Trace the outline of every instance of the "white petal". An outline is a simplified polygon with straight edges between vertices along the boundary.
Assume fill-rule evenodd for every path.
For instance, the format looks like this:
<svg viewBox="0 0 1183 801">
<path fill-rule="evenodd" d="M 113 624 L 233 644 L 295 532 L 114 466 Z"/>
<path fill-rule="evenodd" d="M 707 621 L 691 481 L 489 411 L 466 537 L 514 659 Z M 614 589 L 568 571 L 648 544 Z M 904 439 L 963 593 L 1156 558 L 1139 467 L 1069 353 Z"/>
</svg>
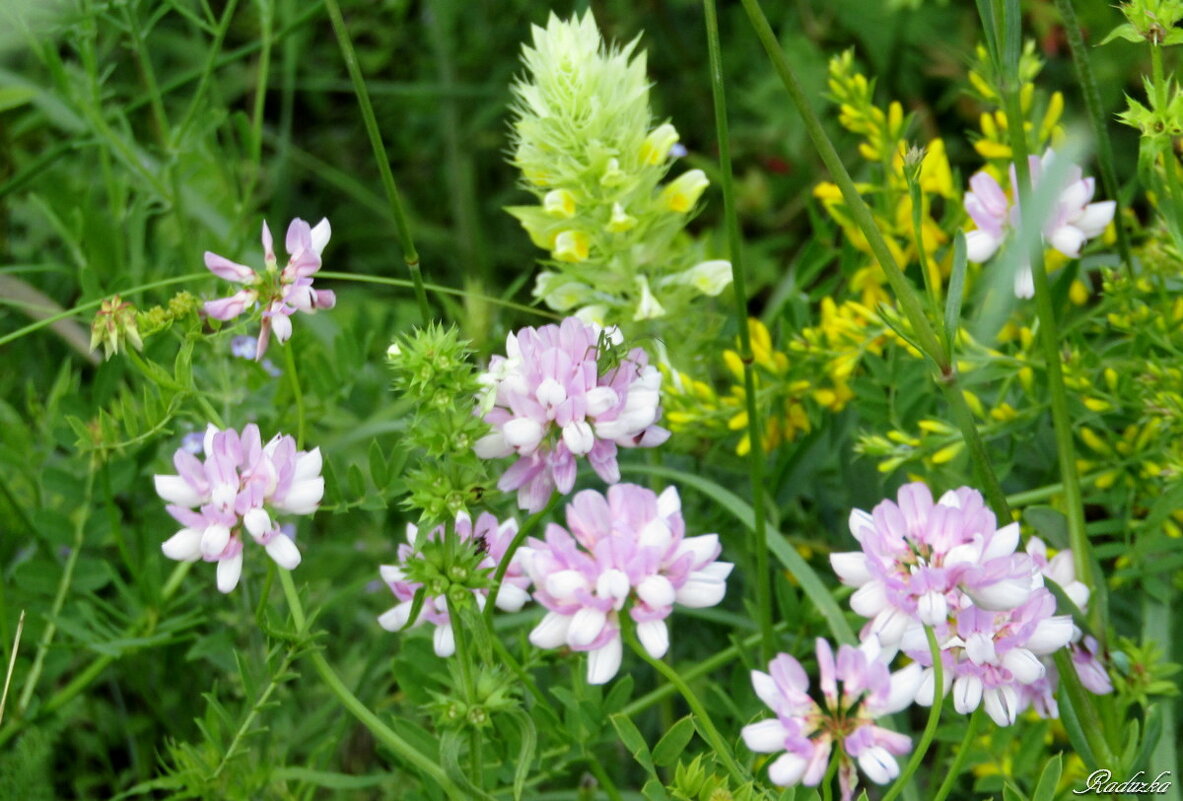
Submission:
<svg viewBox="0 0 1183 801">
<path fill-rule="evenodd" d="M 785 729 L 778 719 L 772 718 L 745 726 L 741 731 L 741 735 L 747 747 L 755 753 L 772 753 L 784 749 L 786 737 Z"/>
<path fill-rule="evenodd" d="M 323 457 L 318 447 L 298 457 L 293 475 L 293 483 L 303 482 L 320 476 L 323 466 Z"/>
<path fill-rule="evenodd" d="M 982 555 L 982 561 L 985 561 L 1014 554 L 1018 546 L 1020 529 L 1018 522 L 1013 522 L 997 530 L 990 539 Z"/>
<path fill-rule="evenodd" d="M 984 700 L 986 712 L 995 723 L 1000 726 L 1008 726 L 1013 724 L 1018 714 L 1018 694 L 1012 685 L 1007 684 L 987 689 L 984 695 Z"/>
<path fill-rule="evenodd" d="M 851 597 L 850 602 L 852 610 L 864 617 L 871 618 L 876 616 L 888 606 L 886 596 L 885 586 L 882 581 L 875 580 L 862 585 Z"/>
<path fill-rule="evenodd" d="M 1075 258 L 1079 256 L 1081 248 L 1086 240 L 1084 233 L 1074 225 L 1063 225 L 1053 231 L 1050 238 L 1050 244 L 1062 254 L 1071 258 Z"/>
<path fill-rule="evenodd" d="M 871 580 L 872 576 L 868 566 L 867 556 L 861 551 L 852 552 L 839 552 L 831 553 L 830 557 L 831 567 L 844 584 L 859 587 Z"/>
<path fill-rule="evenodd" d="M 496 607 L 502 611 L 511 612 L 519 611 L 530 598 L 529 592 L 513 584 L 506 582 L 501 585 L 497 596 Z"/>
<path fill-rule="evenodd" d="M 400 566 L 390 565 L 381 565 L 379 570 L 382 581 L 391 584 L 404 580 L 406 576 L 405 572 Z"/>
<path fill-rule="evenodd" d="M 619 399 L 617 393 L 609 387 L 602 386 L 592 388 L 585 393 L 586 405 L 586 413 L 588 417 L 596 417 L 616 405 Z"/>
<path fill-rule="evenodd" d="M 331 227 L 327 218 L 322 218 L 310 231 L 311 246 L 319 256 L 331 238 Z"/>
<path fill-rule="evenodd" d="M 252 508 L 246 512 L 243 518 L 243 522 L 249 533 L 256 538 L 260 537 L 271 531 L 273 527 L 271 519 L 265 510 L 261 508 Z"/>
<path fill-rule="evenodd" d="M 156 493 L 166 502 L 186 507 L 194 507 L 200 505 L 205 499 L 203 495 L 196 490 L 180 476 L 172 475 L 154 475 Z"/>
<path fill-rule="evenodd" d="M 1073 634 L 1073 623 L 1070 616 L 1054 616 L 1039 622 L 1024 647 L 1037 655 L 1047 655 L 1067 645 Z"/>
<path fill-rule="evenodd" d="M 670 606 L 675 602 L 676 591 L 668 579 L 660 575 L 651 575 L 642 581 L 637 588 L 637 594 L 640 599 L 650 606 L 656 608 Z"/>
<path fill-rule="evenodd" d="M 595 443 L 595 437 L 591 426 L 586 421 L 581 420 L 572 422 L 562 428 L 562 439 L 572 454 L 578 456 L 588 453 Z"/>
<path fill-rule="evenodd" d="M 914 702 L 923 674 L 923 667 L 918 663 L 913 662 L 890 676 L 889 697 L 882 709 L 877 709 L 876 712 L 880 714 L 891 714 L 903 710 Z"/>
<path fill-rule="evenodd" d="M 506 440 L 503 434 L 498 430 L 493 432 L 477 440 L 474 446 L 474 451 L 478 457 L 486 459 L 502 458 L 513 454 L 513 448 Z"/>
<path fill-rule="evenodd" d="M 616 636 L 599 649 L 588 652 L 588 667 L 587 680 L 589 684 L 596 685 L 604 684 L 611 680 L 618 672 L 622 661 L 622 645 L 620 637 Z"/>
<path fill-rule="evenodd" d="M 948 605 L 944 593 L 937 591 L 929 591 L 920 597 L 918 601 L 918 614 L 921 621 L 925 624 L 931 626 L 946 622 L 948 617 Z"/>
<path fill-rule="evenodd" d="M 230 530 L 227 526 L 219 524 L 213 524 L 205 528 L 202 536 L 201 547 L 203 555 L 211 558 L 220 555 L 229 543 L 230 537 Z"/>
<path fill-rule="evenodd" d="M 966 638 L 965 650 L 966 654 L 973 663 L 981 665 L 998 663 L 994 641 L 991 634 L 976 632 Z"/>
<path fill-rule="evenodd" d="M 897 761 L 886 749 L 878 744 L 864 750 L 858 757 L 858 765 L 865 775 L 874 782 L 881 785 L 889 782 L 898 776 L 900 771 Z"/>
<path fill-rule="evenodd" d="M 1006 578 L 984 586 L 964 588 L 966 592 L 977 606 L 988 611 L 1005 611 L 1013 609 L 1026 602 L 1030 597 L 1032 590 L 1032 584 L 1029 577 Z"/>
<path fill-rule="evenodd" d="M 453 630 L 451 624 L 445 624 L 436 626 L 433 636 L 433 644 L 435 653 L 440 657 L 445 658 L 449 657 L 455 653 L 455 642 Z"/>
<path fill-rule="evenodd" d="M 218 561 L 216 576 L 218 590 L 223 593 L 229 593 L 235 588 L 241 576 L 243 557 L 241 550 L 236 556 Z"/>
<path fill-rule="evenodd" d="M 612 598 L 621 602 L 628 596 L 630 589 L 630 583 L 628 577 L 623 571 L 614 568 L 604 571 L 598 578 L 596 584 L 596 594 L 602 598 Z"/>
<path fill-rule="evenodd" d="M 297 546 L 288 536 L 277 533 L 265 547 L 268 554 L 281 568 L 291 570 L 298 566 L 301 560 L 301 555 Z"/>
<path fill-rule="evenodd" d="M 519 448 L 524 452 L 529 453 L 537 448 L 544 434 L 544 428 L 540 423 L 530 418 L 520 417 L 506 422 L 502 428 L 503 434 L 507 443 L 515 448 Z"/>
<path fill-rule="evenodd" d="M 1030 651 L 1024 648 L 1012 648 L 1003 655 L 1001 661 L 1002 666 L 1011 672 L 1017 681 L 1023 684 L 1030 684 L 1045 676 L 1046 669 L 1042 662 Z"/>
<path fill-rule="evenodd" d="M 273 503 L 275 507 L 296 515 L 312 514 L 317 508 L 324 495 L 324 479 L 320 477 L 313 479 L 294 483 L 282 501 Z"/>
<path fill-rule="evenodd" d="M 566 643 L 568 633 L 573 616 L 565 615 L 554 612 L 548 612 L 533 630 L 529 633 L 529 641 L 536 647 L 545 649 L 556 648 Z"/>
<path fill-rule="evenodd" d="M 983 685 L 979 677 L 971 675 L 957 677 L 953 683 L 954 706 L 957 712 L 963 714 L 968 714 L 978 707 L 982 699 Z"/>
<path fill-rule="evenodd" d="M 781 692 L 773 678 L 769 674 L 756 670 L 752 670 L 751 677 L 753 688 L 759 698 L 771 709 L 775 709 L 782 697 Z"/>
<path fill-rule="evenodd" d="M 1034 283 L 1032 269 L 1029 265 L 1021 265 L 1015 275 L 1014 282 L 1014 292 L 1017 298 L 1024 299 L 1029 299 L 1034 297 Z"/>
<path fill-rule="evenodd" d="M 702 608 L 714 606 L 721 602 L 726 592 L 726 582 L 703 571 L 694 571 L 690 576 L 686 583 L 676 591 L 675 598 L 678 603 L 691 608 Z"/>
<path fill-rule="evenodd" d="M 588 589 L 588 581 L 584 575 L 577 570 L 563 570 L 550 574 L 545 581 L 545 588 L 547 593 L 559 600 L 565 600 L 571 598 L 578 589 Z"/>
<path fill-rule="evenodd" d="M 413 602 L 409 600 L 400 603 L 394 607 L 388 610 L 378 617 L 378 622 L 380 626 L 388 631 L 397 631 L 407 624 L 413 606 Z"/>
<path fill-rule="evenodd" d="M 969 261 L 977 263 L 982 263 L 990 259 L 998 248 L 1001 241 L 983 230 L 974 230 L 965 233 L 966 249 L 966 256 Z"/>
<path fill-rule="evenodd" d="M 203 533 L 200 529 L 184 528 L 177 532 L 162 544 L 162 551 L 165 556 L 171 559 L 181 561 L 195 561 L 201 557 L 201 544 Z"/>
<path fill-rule="evenodd" d="M 1113 219 L 1115 211 L 1115 201 L 1102 201 L 1096 203 L 1092 203 L 1086 206 L 1082 214 L 1074 221 L 1074 225 L 1084 233 L 1089 239 L 1100 235 Z"/>
<path fill-rule="evenodd" d="M 658 497 L 657 504 L 658 515 L 663 518 L 668 518 L 681 512 L 681 507 L 680 498 L 676 487 L 672 485 L 663 490 Z M 704 537 L 714 537 L 717 544 L 717 535 L 709 534 L 698 537 L 686 538 L 683 542 L 684 545 L 692 540 L 702 539 Z"/>
<path fill-rule="evenodd" d="M 637 636 L 645 650 L 655 659 L 661 659 L 669 649 L 669 635 L 668 628 L 664 620 L 651 620 L 638 623 L 636 629 Z"/>
<path fill-rule="evenodd" d="M 562 403 L 567 399 L 567 393 L 563 385 L 554 379 L 548 377 L 539 384 L 535 393 L 538 400 L 543 406 L 556 407 Z"/>
<path fill-rule="evenodd" d="M 768 771 L 769 778 L 775 785 L 787 787 L 799 784 L 808 766 L 807 760 L 792 752 L 785 752 L 770 765 Z"/>
<path fill-rule="evenodd" d="M 573 615 L 567 638 L 568 645 L 576 648 L 589 646 L 603 631 L 606 621 L 606 612 L 590 607 L 583 607 Z"/>
</svg>

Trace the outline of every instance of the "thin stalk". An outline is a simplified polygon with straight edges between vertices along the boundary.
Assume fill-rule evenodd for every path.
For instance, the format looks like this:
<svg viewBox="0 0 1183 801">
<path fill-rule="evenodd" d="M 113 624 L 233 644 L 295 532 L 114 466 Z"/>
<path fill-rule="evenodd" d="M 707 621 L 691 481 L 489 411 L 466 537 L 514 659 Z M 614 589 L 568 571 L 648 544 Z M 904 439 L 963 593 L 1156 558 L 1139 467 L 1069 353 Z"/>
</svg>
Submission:
<svg viewBox="0 0 1183 801">
<path fill-rule="evenodd" d="M 297 372 L 292 343 L 290 339 L 283 347 L 286 369 L 292 391 L 297 413 L 297 448 L 303 448 L 305 437 L 306 416 L 304 399 Z"/>
<path fill-rule="evenodd" d="M 1074 440 L 1066 390 L 1063 377 L 1059 347 L 1059 333 L 1041 246 L 1035 248 L 1030 255 L 1040 339 L 1047 370 L 1051 412 L 1065 501 L 1069 539 L 1077 578 L 1090 588 L 1094 586 L 1090 546 L 1085 528 L 1083 498 L 1077 473 Z M 1018 184 L 1017 190 L 1020 207 L 1031 210 L 1033 190 L 1028 161 L 1028 152 L 1017 79 L 1018 62 L 1002 65 L 1006 83 L 1002 91 L 1007 118 L 1010 122 L 1008 129 Z M 1104 634 L 1104 611 L 1101 604 L 1094 604 L 1089 614 L 1100 639 Z"/>
<path fill-rule="evenodd" d="M 352 714 L 382 743 L 402 759 L 436 782 L 453 801 L 468 801 L 460 790 L 436 763 L 405 740 L 383 722 L 349 690 L 327 661 L 320 650 L 314 649 L 308 652 L 308 656 L 321 679 L 346 710 Z M 279 575 L 292 619 L 299 635 L 306 635 L 308 631 L 308 622 L 289 570 L 280 570 Z"/>
<path fill-rule="evenodd" d="M 431 292 L 462 297 L 472 297 L 493 304 L 517 311 L 554 320 L 562 320 L 562 315 L 535 307 L 504 300 L 496 297 L 477 293 L 466 289 L 458 289 L 424 282 L 423 287 Z M 414 283 L 409 280 L 361 274 L 344 273 L 322 270 L 317 273 L 318 277 L 331 279 L 380 284 L 401 287 L 413 287 Z"/>
<path fill-rule="evenodd" d="M 236 9 L 238 0 L 228 0 L 227 4 L 215 32 L 206 61 L 201 71 L 197 87 L 190 96 L 189 104 L 178 126 L 173 129 L 171 147 L 175 148 L 178 143 L 182 141 L 198 110 L 201 106 L 212 74 L 220 64 L 219 61 L 222 45 Z M 171 82 L 167 87 L 170 91 L 178 87 Z M 263 47 L 263 43 L 258 43 L 259 48 Z"/>
<path fill-rule="evenodd" d="M 965 763 L 972 749 L 972 743 L 979 723 L 983 713 L 983 709 L 980 704 L 971 715 L 968 721 L 966 730 L 952 763 L 942 783 L 931 801 L 945 801 L 962 771 Z"/>
<path fill-rule="evenodd" d="M 622 795 L 603 767 L 594 756 L 588 755 L 586 762 L 598 782 L 611 801 L 623 801 Z"/>
<path fill-rule="evenodd" d="M 763 434 L 757 401 L 753 354 L 748 319 L 746 278 L 743 260 L 742 239 L 735 202 L 726 102 L 715 0 L 703 0 L 705 16 L 724 208 L 731 261 L 736 321 L 739 331 L 739 353 L 743 368 L 750 448 L 747 456 L 752 494 L 754 549 L 756 560 L 755 575 L 757 614 L 764 660 L 771 660 L 775 652 L 772 615 L 772 587 L 765 527 Z"/>
<path fill-rule="evenodd" d="M 1132 273 L 1133 263 L 1128 238 L 1123 219 L 1123 208 L 1114 163 L 1112 144 L 1106 123 L 1106 116 L 1101 106 L 1100 96 L 1072 0 L 1054 0 L 1060 13 L 1088 114 L 1093 127 L 1101 178 L 1106 196 L 1116 203 L 1114 216 L 1118 250 L 1127 271 Z"/>
<path fill-rule="evenodd" d="M 902 793 L 909 781 L 921 764 L 935 736 L 944 701 L 943 686 L 943 667 L 940 657 L 940 649 L 933 631 L 931 627 L 925 626 L 925 631 L 931 656 L 933 660 L 934 678 L 934 696 L 927 722 L 919 743 L 904 769 L 888 791 L 883 797 L 881 801 L 892 801 Z"/>
<path fill-rule="evenodd" d="M 32 333 L 60 321 L 99 307 L 106 297 L 84 303 L 32 323 L 6 335 L 0 337 L 0 347 L 27 334 Z M 130 296 L 161 287 L 214 277 L 209 271 L 164 279 L 118 292 L 122 296 Z"/>
<path fill-rule="evenodd" d="M 1061 701 L 1064 695 L 1078 716 L 1085 738 L 1099 764 L 1090 767 L 1100 768 L 1119 763 L 1105 738 L 1105 729 L 1098 714 L 1091 695 L 1082 685 L 1073 665 L 1068 649 L 1062 648 L 1054 654 L 1055 663 L 1060 676 Z"/>
<path fill-rule="evenodd" d="M 82 501 L 78 509 L 71 548 L 50 610 L 47 623 L 36 649 L 34 660 L 17 704 L 18 713 L 23 713 L 28 707 L 35 691 L 37 682 L 43 669 L 46 654 L 56 634 L 57 622 L 73 579 L 76 563 L 83 544 L 86 524 L 89 518 L 95 475 L 93 463 L 88 469 Z"/>
<path fill-rule="evenodd" d="M 663 661 L 652 657 L 636 639 L 631 619 L 628 615 L 622 615 L 621 619 L 630 647 L 646 662 L 663 675 L 670 684 L 674 686 L 686 701 L 705 735 L 708 742 L 730 775 L 740 784 L 750 781 L 751 777 L 740 767 L 728 742 L 723 738 L 706 708 L 681 675 L 673 668 Z"/>
<path fill-rule="evenodd" d="M 999 519 L 1009 519 L 1009 510 L 1005 503 L 1005 496 L 988 459 L 984 445 L 971 416 L 957 411 L 966 405 L 957 386 L 957 368 L 926 315 L 917 293 L 895 261 L 865 201 L 861 196 L 804 92 L 757 0 L 741 0 L 757 36 L 773 64 L 802 120 L 815 147 L 841 193 L 851 217 L 866 239 L 873 255 L 886 275 L 919 348 L 933 360 L 938 370 L 937 382 L 942 385 L 975 463 L 981 487 Z"/>
<path fill-rule="evenodd" d="M 6 672 L 3 690 L 0 694 L 0 723 L 2 725 L 6 703 L 18 653 L 26 615 L 25 610 L 22 610 L 19 616 L 14 640 Z"/>
<path fill-rule="evenodd" d="M 325 4 L 354 89 L 396 226 L 406 265 L 411 275 L 423 325 L 432 319 L 424 288 L 419 256 L 414 244 L 410 228 L 390 165 L 363 75 L 358 64 L 354 48 L 337 0 L 325 0 Z"/>
</svg>

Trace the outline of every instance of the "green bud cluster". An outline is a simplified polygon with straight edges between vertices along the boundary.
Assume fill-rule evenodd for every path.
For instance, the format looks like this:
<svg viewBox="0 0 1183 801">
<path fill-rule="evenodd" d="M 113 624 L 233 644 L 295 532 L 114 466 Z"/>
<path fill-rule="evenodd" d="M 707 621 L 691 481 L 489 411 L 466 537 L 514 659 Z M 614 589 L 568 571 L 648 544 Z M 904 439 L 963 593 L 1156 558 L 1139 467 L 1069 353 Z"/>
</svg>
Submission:
<svg viewBox="0 0 1183 801">
<path fill-rule="evenodd" d="M 498 667 L 484 667 L 479 669 L 473 682 L 471 699 L 462 700 L 454 694 L 432 693 L 434 700 L 429 706 L 439 726 L 451 728 L 463 727 L 486 728 L 492 725 L 492 714 L 520 708 L 520 702 L 516 697 L 519 685 L 508 672 Z M 449 667 L 453 686 L 460 687 L 465 685 L 455 660 L 449 660 Z"/>
<path fill-rule="evenodd" d="M 189 292 L 182 291 L 170 298 L 166 306 L 155 306 L 149 309 L 138 311 L 136 317 L 136 325 L 142 337 L 149 337 L 166 330 L 179 320 L 194 318 L 201 306 L 201 301 Z"/>
<path fill-rule="evenodd" d="M 690 170 L 664 185 L 678 133 L 668 121 L 654 127 L 643 52 L 638 52 L 636 39 L 622 47 L 606 45 L 590 12 L 563 22 L 552 14 L 545 28 L 533 27 L 533 45 L 524 47 L 523 58 L 529 74 L 514 84 L 513 163 L 521 172 L 524 187 L 537 198 L 537 205 L 509 207 L 536 245 L 548 252 L 547 270 L 540 274 L 533 293 L 556 311 L 573 311 L 594 322 L 611 323 L 678 315 L 695 296 L 719 294 L 731 281 L 730 265 L 722 260 L 703 261 L 703 246 L 683 231 L 708 183 L 702 170 Z"/>
<path fill-rule="evenodd" d="M 109 359 L 121 350 L 126 351 L 129 346 L 142 351 L 143 343 L 137 325 L 137 314 L 134 305 L 122 299 L 119 295 L 115 295 L 102 301 L 99 311 L 92 322 L 90 348 L 94 352 L 101 346 L 104 351 L 104 358 Z"/>
<path fill-rule="evenodd" d="M 414 411 L 405 433 L 404 444 L 423 458 L 405 475 L 410 494 L 404 504 L 422 512 L 422 521 L 438 523 L 454 520 L 456 514 L 481 501 L 489 484 L 483 461 L 476 457 L 472 445 L 488 431 L 488 426 L 475 413 L 475 398 L 481 388 L 469 343 L 461 338 L 456 327 L 433 324 L 401 337 L 388 349 L 387 358 L 392 371 L 395 391 L 413 405 Z"/>
<path fill-rule="evenodd" d="M 699 755 L 689 764 L 679 763 L 675 770 L 674 783 L 668 788 L 675 801 L 753 801 L 757 796 L 753 783 L 747 783 L 736 789 L 732 789 L 727 778 L 713 773 L 704 763 L 703 756 Z"/>
<path fill-rule="evenodd" d="M 1128 20 L 1114 29 L 1100 44 L 1105 44 L 1117 38 L 1136 43 L 1144 41 L 1154 45 L 1171 45 L 1183 43 L 1183 30 L 1176 27 L 1179 21 L 1183 19 L 1183 0 L 1135 0 L 1117 6 Z"/>
</svg>

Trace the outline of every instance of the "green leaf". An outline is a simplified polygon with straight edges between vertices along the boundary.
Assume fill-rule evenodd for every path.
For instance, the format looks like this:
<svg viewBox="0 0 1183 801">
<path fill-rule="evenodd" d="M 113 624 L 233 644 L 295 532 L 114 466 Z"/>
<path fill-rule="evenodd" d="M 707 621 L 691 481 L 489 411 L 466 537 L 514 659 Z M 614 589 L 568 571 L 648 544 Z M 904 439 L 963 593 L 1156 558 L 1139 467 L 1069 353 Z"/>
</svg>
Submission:
<svg viewBox="0 0 1183 801">
<path fill-rule="evenodd" d="M 797 580 L 803 590 L 826 621 L 835 639 L 842 643 L 855 644 L 856 638 L 831 592 L 812 568 L 779 531 L 766 522 L 767 545 L 770 551 Z M 710 480 L 697 475 L 665 467 L 646 465 L 626 465 L 621 470 L 663 476 L 678 481 L 681 485 L 693 487 L 717 502 L 724 509 L 729 512 L 750 530 L 754 527 L 754 515 L 751 506 L 729 490 Z"/>
<path fill-rule="evenodd" d="M 301 782 L 332 790 L 353 790 L 384 786 L 393 786 L 402 778 L 396 774 L 353 775 L 319 770 L 297 766 L 284 766 L 274 770 L 271 775 L 273 780 Z"/>
<path fill-rule="evenodd" d="M 1140 43 L 1145 41 L 1144 37 L 1140 34 L 1135 26 L 1130 23 L 1124 23 L 1116 27 L 1100 42 L 1098 46 L 1102 46 L 1118 39 L 1122 39 L 1129 42 Z"/>
<path fill-rule="evenodd" d="M 1010 782 L 1006 782 L 1003 786 L 1003 801 L 1028 801 L 1027 797 Z"/>
<path fill-rule="evenodd" d="M 1062 756 L 1058 754 L 1048 761 L 1043 770 L 1031 797 L 1031 801 L 1053 801 L 1062 773 Z"/>
<path fill-rule="evenodd" d="M 654 748 L 652 754 L 654 763 L 659 766 L 666 767 L 675 763 L 681 756 L 694 733 L 694 723 L 691 715 L 687 715 L 672 726 L 660 740 Z"/>
<path fill-rule="evenodd" d="M 370 472 L 372 481 L 375 487 L 379 489 L 385 488 L 389 481 L 389 471 L 387 461 L 377 440 L 376 439 L 371 442 L 368 455 Z"/>
<path fill-rule="evenodd" d="M 1050 507 L 1042 506 L 1033 506 L 1027 508 L 1023 513 L 1023 517 L 1030 526 L 1054 548 L 1061 549 L 1068 547 L 1068 529 L 1066 517 L 1060 512 Z"/>
<path fill-rule="evenodd" d="M 514 773 L 513 786 L 513 796 L 516 801 L 520 801 L 524 790 L 525 782 L 533 765 L 537 743 L 537 731 L 533 720 L 520 708 L 510 709 L 508 713 L 517 724 L 521 742 Z"/>
<path fill-rule="evenodd" d="M 950 280 L 947 290 L 945 316 L 945 326 L 948 349 L 952 352 L 952 344 L 955 339 L 958 328 L 964 292 L 964 285 L 967 266 L 966 247 L 964 233 L 959 230 L 954 237 L 953 264 Z"/>
<path fill-rule="evenodd" d="M 648 801 L 668 801 L 668 796 L 662 783 L 656 778 L 652 778 L 646 783 L 642 789 L 642 796 Z"/>
<path fill-rule="evenodd" d="M 655 773 L 654 764 L 651 753 L 640 731 L 628 716 L 621 713 L 610 715 L 610 720 L 622 742 L 637 762 L 651 775 Z"/>
<path fill-rule="evenodd" d="M 497 801 L 493 797 L 473 784 L 467 774 L 460 766 L 460 756 L 464 738 L 461 731 L 456 729 L 448 729 L 441 734 L 440 743 L 440 761 L 445 773 L 473 799 L 483 799 L 483 801 Z"/>
</svg>

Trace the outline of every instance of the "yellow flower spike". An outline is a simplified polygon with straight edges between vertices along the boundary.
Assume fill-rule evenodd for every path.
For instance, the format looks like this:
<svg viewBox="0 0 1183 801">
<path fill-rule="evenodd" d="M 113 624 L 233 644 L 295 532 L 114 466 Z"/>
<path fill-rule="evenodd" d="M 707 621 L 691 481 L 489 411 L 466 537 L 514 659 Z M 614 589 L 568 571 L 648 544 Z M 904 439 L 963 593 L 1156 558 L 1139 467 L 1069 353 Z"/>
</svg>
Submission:
<svg viewBox="0 0 1183 801">
<path fill-rule="evenodd" d="M 583 262 L 589 257 L 590 239 L 586 233 L 578 230 L 568 230 L 559 233 L 555 240 L 552 256 L 557 260 L 567 262 Z"/>
<path fill-rule="evenodd" d="M 974 143 L 974 148 L 983 159 L 992 160 L 1006 160 L 1012 158 L 1012 151 L 1009 145 L 1004 144 L 983 139 Z"/>
<path fill-rule="evenodd" d="M 1024 367 L 1020 368 L 1017 374 L 1021 384 L 1028 393 L 1032 391 L 1034 380 L 1034 373 L 1031 367 Z"/>
<path fill-rule="evenodd" d="M 1009 403 L 1003 402 L 998 406 L 990 411 L 990 417 L 999 422 L 1008 422 L 1018 418 L 1018 412 Z"/>
<path fill-rule="evenodd" d="M 813 195 L 820 200 L 825 201 L 842 201 L 841 191 L 836 184 L 829 182 L 820 182 L 813 188 Z"/>
<path fill-rule="evenodd" d="M 658 165 L 665 161 L 671 149 L 679 140 L 680 136 L 672 124 L 666 123 L 659 126 L 648 134 L 641 146 L 639 155 L 641 163 L 645 165 Z"/>
<path fill-rule="evenodd" d="M 942 448 L 932 455 L 931 460 L 934 465 L 938 465 L 947 463 L 951 461 L 964 450 L 964 442 L 958 441 Z"/>
<path fill-rule="evenodd" d="M 621 233 L 629 231 L 636 226 L 637 222 L 636 218 L 626 213 L 623 207 L 619 202 L 613 205 L 612 215 L 606 227 L 608 231 L 615 233 Z"/>
<path fill-rule="evenodd" d="M 547 214 L 560 218 L 572 218 L 576 212 L 576 203 L 574 194 L 565 189 L 557 189 L 549 192 L 544 198 L 543 207 Z"/>
<path fill-rule="evenodd" d="M 1083 306 L 1088 302 L 1089 296 L 1089 291 L 1084 282 L 1077 279 L 1072 282 L 1069 291 L 1069 298 L 1072 303 L 1078 306 Z"/>
<path fill-rule="evenodd" d="M 1089 410 L 1096 412 L 1102 412 L 1109 411 L 1112 407 L 1112 405 L 1100 398 L 1089 397 L 1082 400 L 1084 404 Z"/>
<path fill-rule="evenodd" d="M 751 449 L 751 443 L 749 434 L 745 433 L 736 447 L 736 454 L 741 457 L 747 456 Z"/>
<path fill-rule="evenodd" d="M 922 419 L 917 423 L 917 427 L 922 431 L 927 433 L 944 434 L 953 434 L 956 429 L 943 421 L 934 419 Z"/>
<path fill-rule="evenodd" d="M 957 190 L 954 186 L 951 170 L 942 138 L 935 138 L 928 145 L 921 165 L 920 178 L 920 184 L 923 191 L 951 199 L 957 195 Z"/>
<path fill-rule="evenodd" d="M 978 396 L 968 390 L 963 390 L 962 393 L 967 404 L 973 413 L 980 418 L 985 418 L 986 414 L 982 403 Z"/>
<path fill-rule="evenodd" d="M 994 99 L 994 91 L 984 79 L 974 71 L 968 72 L 968 78 L 973 88 L 987 100 Z"/>
<path fill-rule="evenodd" d="M 730 430 L 737 431 L 746 428 L 748 425 L 748 415 L 746 411 L 742 411 L 729 419 L 727 425 Z"/>
<path fill-rule="evenodd" d="M 1048 107 L 1046 111 L 1040 127 L 1040 141 L 1046 141 L 1051 138 L 1061 118 L 1064 107 L 1064 99 L 1061 92 L 1055 90 L 1049 99 Z"/>
<path fill-rule="evenodd" d="M 887 125 L 888 135 L 894 138 L 898 136 L 903 126 L 904 116 L 902 106 L 898 101 L 893 101 L 889 104 L 887 118 Z"/>
<path fill-rule="evenodd" d="M 984 137 L 991 140 L 997 140 L 999 137 L 999 131 L 994 119 L 989 112 L 984 112 L 980 115 L 979 126 Z"/>
<path fill-rule="evenodd" d="M 764 358 L 767 359 L 767 353 L 772 350 L 770 333 L 764 323 L 757 318 L 749 317 L 747 322 L 750 340 L 754 352 L 759 351 L 764 354 Z"/>
<path fill-rule="evenodd" d="M 1032 329 L 1026 326 L 1022 326 L 1019 330 L 1019 337 L 1022 347 L 1026 350 L 1031 348 L 1034 340 L 1034 335 Z"/>
<path fill-rule="evenodd" d="M 880 462 L 877 466 L 877 470 L 882 473 L 889 473 L 895 470 L 907 460 L 903 457 L 894 457 Z"/>
<path fill-rule="evenodd" d="M 898 430 L 890 430 L 886 435 L 888 439 L 899 444 L 908 444 L 913 440 L 906 434 Z"/>
<path fill-rule="evenodd" d="M 1035 87 L 1034 83 L 1026 83 L 1021 87 L 1020 94 L 1020 107 L 1025 115 L 1030 112 L 1034 96 Z"/>
<path fill-rule="evenodd" d="M 1116 482 L 1120 475 L 1118 471 L 1109 471 L 1097 477 L 1094 482 L 1095 488 L 1103 490 L 1111 488 Z"/>
<path fill-rule="evenodd" d="M 661 194 L 661 202 L 668 210 L 678 213 L 686 213 L 692 209 L 709 184 L 704 172 L 698 168 L 684 173 L 664 188 Z"/>
<path fill-rule="evenodd" d="M 723 359 L 726 366 L 738 381 L 743 379 L 743 363 L 736 351 L 726 350 L 723 354 Z"/>
<path fill-rule="evenodd" d="M 1083 442 L 1091 449 L 1099 453 L 1108 454 L 1112 452 L 1107 443 L 1102 439 L 1090 428 L 1082 426 L 1080 430 L 1080 435 Z"/>
<path fill-rule="evenodd" d="M 860 154 L 869 161 L 878 162 L 881 157 L 879 150 L 868 143 L 864 142 L 859 144 L 858 149 Z"/>
</svg>

